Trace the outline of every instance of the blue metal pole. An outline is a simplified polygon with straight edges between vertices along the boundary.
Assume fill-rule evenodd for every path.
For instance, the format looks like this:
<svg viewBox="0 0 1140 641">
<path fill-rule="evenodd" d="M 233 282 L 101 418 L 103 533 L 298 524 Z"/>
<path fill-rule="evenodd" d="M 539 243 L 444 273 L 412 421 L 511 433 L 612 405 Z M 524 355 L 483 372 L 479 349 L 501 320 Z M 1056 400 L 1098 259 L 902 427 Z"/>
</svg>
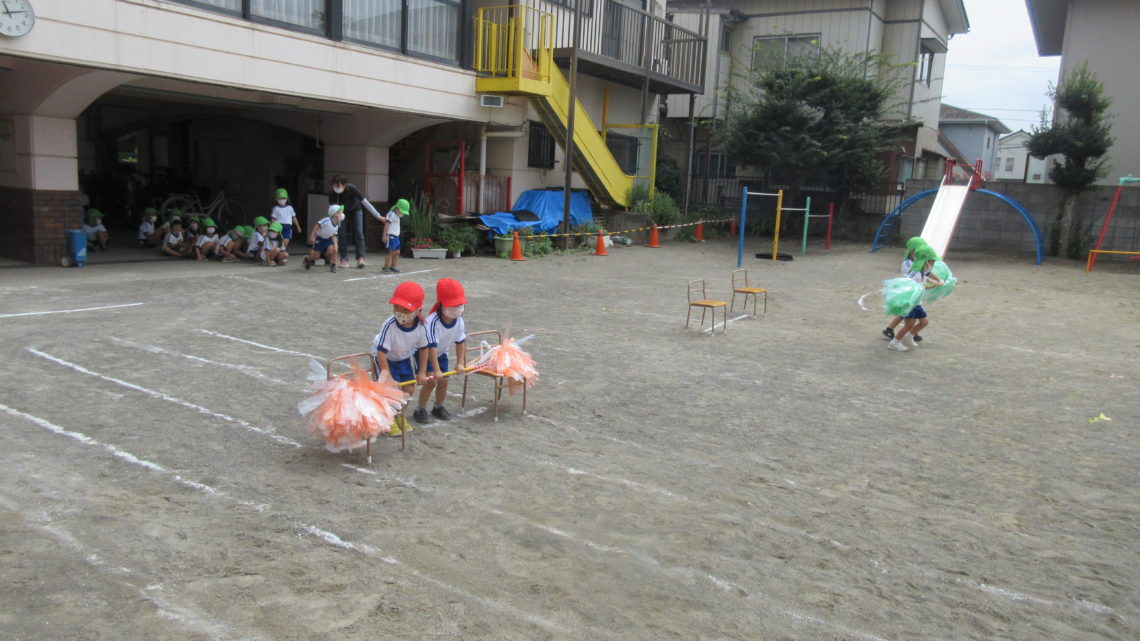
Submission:
<svg viewBox="0 0 1140 641">
<path fill-rule="evenodd" d="M 742 267 L 745 221 L 746 223 L 746 215 L 748 192 L 746 184 L 742 189 L 741 208 L 739 230 L 738 255 L 737 268 Z"/>
</svg>

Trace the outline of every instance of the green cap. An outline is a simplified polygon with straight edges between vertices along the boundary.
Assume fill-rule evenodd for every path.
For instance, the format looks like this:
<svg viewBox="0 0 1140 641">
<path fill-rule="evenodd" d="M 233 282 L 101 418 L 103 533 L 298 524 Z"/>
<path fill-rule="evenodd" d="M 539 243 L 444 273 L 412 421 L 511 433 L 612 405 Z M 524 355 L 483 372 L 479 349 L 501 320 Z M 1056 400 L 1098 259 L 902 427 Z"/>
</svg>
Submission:
<svg viewBox="0 0 1140 641">
<path fill-rule="evenodd" d="M 208 217 L 204 219 L 203 224 L 206 227 L 216 227 L 215 221 L 211 218 Z"/>
<path fill-rule="evenodd" d="M 934 250 L 928 244 L 915 249 L 915 259 L 912 268 L 913 271 L 921 271 L 926 262 L 933 260 L 935 261 L 940 260 Z"/>
<path fill-rule="evenodd" d="M 264 216 L 257 216 L 253 221 L 253 226 L 256 227 L 270 224 L 269 222 Z"/>
<path fill-rule="evenodd" d="M 173 208 L 168 211 L 169 217 L 176 218 L 181 216 L 182 212 L 179 208 Z"/>
<path fill-rule="evenodd" d="M 93 220 L 97 219 L 101 219 L 103 216 L 99 210 L 93 208 L 88 210 L 87 215 L 89 219 Z"/>
<path fill-rule="evenodd" d="M 254 231 L 252 227 L 247 225 L 248 226 L 242 226 L 238 229 L 241 229 L 243 237 L 248 239 L 252 237 Z"/>
<path fill-rule="evenodd" d="M 408 215 L 410 208 L 410 203 L 405 199 L 400 199 L 395 202 L 394 208 L 402 215 Z"/>
<path fill-rule="evenodd" d="M 156 208 L 152 207 L 146 207 L 144 210 L 144 214 L 149 215 L 158 213 Z"/>
<path fill-rule="evenodd" d="M 924 239 L 918 236 L 909 239 L 906 244 L 906 251 L 904 257 L 909 258 L 910 253 L 923 246 L 928 246 L 928 243 Z"/>
<path fill-rule="evenodd" d="M 280 222 L 274 222 L 269 225 L 269 230 L 276 232 L 281 232 L 283 228 Z"/>
<path fill-rule="evenodd" d="M 275 192 L 275 199 L 288 199 L 288 193 L 286 189 L 282 188 L 278 188 Z"/>
</svg>

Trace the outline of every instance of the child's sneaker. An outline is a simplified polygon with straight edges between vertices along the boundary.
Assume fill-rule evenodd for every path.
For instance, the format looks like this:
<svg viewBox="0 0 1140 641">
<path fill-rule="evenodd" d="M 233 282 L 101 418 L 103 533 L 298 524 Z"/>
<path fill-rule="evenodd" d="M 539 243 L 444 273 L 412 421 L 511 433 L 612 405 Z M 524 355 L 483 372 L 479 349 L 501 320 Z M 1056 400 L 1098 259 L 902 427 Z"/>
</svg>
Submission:
<svg viewBox="0 0 1140 641">
<path fill-rule="evenodd" d="M 437 404 L 431 411 L 432 416 L 444 421 L 448 421 L 452 419 L 453 415 L 443 406 Z"/>
<path fill-rule="evenodd" d="M 903 338 L 901 342 L 905 346 L 909 349 L 916 349 L 918 346 L 912 336 L 908 335 Z"/>
<path fill-rule="evenodd" d="M 923 339 L 924 338 L 919 335 L 913 335 L 913 340 L 916 342 L 922 342 Z"/>
<path fill-rule="evenodd" d="M 383 266 L 381 272 L 382 273 L 388 273 L 390 272 L 390 268 L 387 266 Z"/>
<path fill-rule="evenodd" d="M 391 437 L 397 437 L 407 432 L 412 431 L 412 426 L 407 421 L 403 414 L 400 414 L 396 416 L 390 429 L 386 434 Z"/>
<path fill-rule="evenodd" d="M 329 266 L 330 266 L 330 270 L 333 274 L 337 272 L 337 264 L 336 262 L 332 262 Z"/>
<path fill-rule="evenodd" d="M 888 348 L 896 351 L 900 351 L 905 352 L 909 349 L 902 343 L 895 339 L 891 339 L 890 343 L 888 344 Z"/>
<path fill-rule="evenodd" d="M 389 268 L 389 272 L 392 273 L 400 273 L 400 270 L 396 267 L 394 266 Z"/>
<path fill-rule="evenodd" d="M 883 336 L 887 339 L 892 341 L 895 337 L 894 331 L 891 327 L 886 327 L 882 332 Z"/>
<path fill-rule="evenodd" d="M 433 422 L 426 407 L 417 407 L 413 413 L 413 418 L 417 423 L 426 424 Z"/>
<path fill-rule="evenodd" d="M 303 265 L 305 270 L 310 270 L 310 269 L 312 265 L 312 261 L 307 257 L 306 256 L 303 260 Z"/>
</svg>

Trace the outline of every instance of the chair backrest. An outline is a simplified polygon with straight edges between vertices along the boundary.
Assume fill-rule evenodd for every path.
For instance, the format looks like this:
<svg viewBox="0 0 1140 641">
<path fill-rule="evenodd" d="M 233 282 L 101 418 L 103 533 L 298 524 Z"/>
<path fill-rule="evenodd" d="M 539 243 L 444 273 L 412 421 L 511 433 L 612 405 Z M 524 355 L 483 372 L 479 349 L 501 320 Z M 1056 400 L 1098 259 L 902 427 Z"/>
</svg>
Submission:
<svg viewBox="0 0 1140 641">
<path fill-rule="evenodd" d="M 737 269 L 732 272 L 732 284 L 734 289 L 742 287 L 748 287 L 748 273 L 747 269 Z"/>
<path fill-rule="evenodd" d="M 493 347 L 502 342 L 502 333 L 498 330 L 483 330 L 476 332 L 468 332 L 466 336 L 466 358 L 469 364 L 482 356 Z M 493 342 L 487 339 L 493 339 Z"/>
<path fill-rule="evenodd" d="M 332 358 L 327 361 L 326 368 L 327 378 L 330 380 L 336 376 L 349 377 L 353 376 L 354 368 L 358 368 L 366 372 L 371 372 L 372 368 L 372 357 L 371 353 L 356 353 Z"/>
<path fill-rule="evenodd" d="M 689 304 L 691 304 L 696 300 L 702 300 L 707 299 L 705 283 L 704 279 L 694 280 L 688 282 L 687 296 Z"/>
</svg>

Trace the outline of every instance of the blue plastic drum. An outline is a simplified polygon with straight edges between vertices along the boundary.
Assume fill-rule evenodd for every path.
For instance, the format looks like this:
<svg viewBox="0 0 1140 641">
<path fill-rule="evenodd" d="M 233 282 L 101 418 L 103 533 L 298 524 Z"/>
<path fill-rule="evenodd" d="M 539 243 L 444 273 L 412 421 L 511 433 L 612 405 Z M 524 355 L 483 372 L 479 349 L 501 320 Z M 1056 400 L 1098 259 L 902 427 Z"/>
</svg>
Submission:
<svg viewBox="0 0 1140 641">
<path fill-rule="evenodd" d="M 82 230 L 67 230 L 66 254 L 62 262 L 64 266 L 73 265 L 79 267 L 84 267 L 87 259 L 87 234 Z"/>
</svg>

